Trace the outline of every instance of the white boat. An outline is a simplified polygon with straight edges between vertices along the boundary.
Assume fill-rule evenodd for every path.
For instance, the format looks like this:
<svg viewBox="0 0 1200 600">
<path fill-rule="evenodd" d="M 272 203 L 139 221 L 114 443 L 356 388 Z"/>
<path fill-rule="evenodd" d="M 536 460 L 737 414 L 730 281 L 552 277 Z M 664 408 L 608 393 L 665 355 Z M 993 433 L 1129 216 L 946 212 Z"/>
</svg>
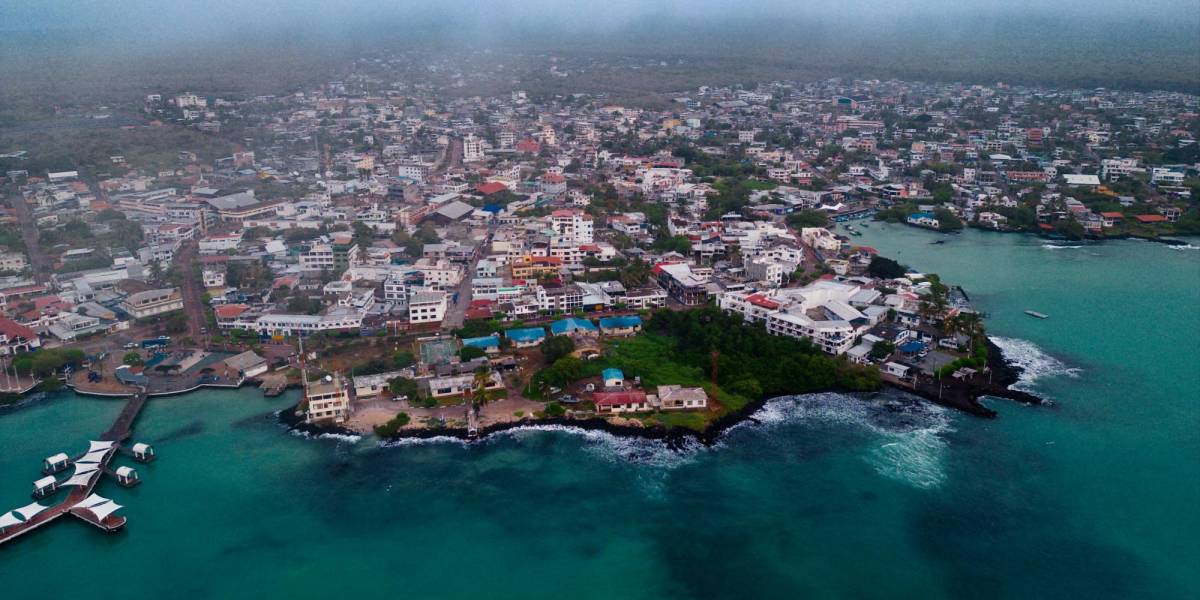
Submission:
<svg viewBox="0 0 1200 600">
<path fill-rule="evenodd" d="M 1025 314 L 1036 318 L 1043 319 L 1047 319 L 1048 315 L 1036 311 L 1030 310 L 1024 310 Z"/>
</svg>

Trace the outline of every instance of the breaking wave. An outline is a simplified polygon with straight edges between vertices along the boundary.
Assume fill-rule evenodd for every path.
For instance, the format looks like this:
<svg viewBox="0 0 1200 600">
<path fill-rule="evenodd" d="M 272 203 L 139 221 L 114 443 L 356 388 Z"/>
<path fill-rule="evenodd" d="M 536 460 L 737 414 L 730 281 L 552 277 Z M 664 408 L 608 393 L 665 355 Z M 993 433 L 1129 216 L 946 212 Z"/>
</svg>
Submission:
<svg viewBox="0 0 1200 600">
<path fill-rule="evenodd" d="M 1006 361 L 1022 370 L 1016 383 L 1012 387 L 1019 390 L 1028 392 L 1032 391 L 1031 386 L 1041 379 L 1050 377 L 1065 376 L 1076 378 L 1082 374 L 1081 369 L 1069 367 L 1058 359 L 1048 354 L 1032 342 L 1021 339 L 992 336 L 988 338 L 1002 351 Z"/>
<path fill-rule="evenodd" d="M 773 399 L 754 415 L 754 421 L 732 428 L 772 428 L 784 424 L 798 424 L 806 422 L 832 423 L 866 430 L 875 436 L 864 458 L 880 475 L 923 489 L 938 487 L 945 479 L 944 461 L 948 443 L 943 434 L 953 431 L 949 411 L 908 395 L 886 394 L 870 399 L 834 393 L 822 393 Z"/>
<path fill-rule="evenodd" d="M 297 429 L 290 429 L 289 432 L 295 436 L 307 439 L 324 439 L 335 440 L 341 443 L 355 444 L 362 439 L 362 435 L 352 434 L 332 433 L 330 432 L 315 434 Z"/>
<path fill-rule="evenodd" d="M 1189 243 L 1190 244 L 1178 245 L 1170 245 L 1169 248 L 1180 251 L 1187 250 L 1200 250 L 1200 246 L 1196 246 Z"/>
<path fill-rule="evenodd" d="M 1050 249 L 1076 249 L 1083 248 L 1083 245 L 1065 245 L 1047 244 L 1043 244 L 1041 248 Z"/>
<path fill-rule="evenodd" d="M 553 433 L 577 436 L 584 441 L 583 450 L 603 459 L 659 468 L 671 469 L 691 462 L 704 447 L 700 442 L 690 438 L 671 446 L 662 440 L 616 435 L 603 431 L 556 424 L 541 425 L 525 425 L 491 433 L 476 442 L 452 436 L 435 436 L 423 438 L 402 438 L 380 442 L 380 447 L 389 448 L 446 444 L 469 448 L 474 446 L 491 444 L 503 439 L 520 441 L 532 435 Z"/>
<path fill-rule="evenodd" d="M 595 456 L 608 460 L 630 463 L 662 469 L 672 469 L 693 462 L 698 454 L 706 449 L 699 441 L 689 438 L 674 447 L 670 446 L 663 440 L 629 436 L 621 436 L 604 431 L 554 424 L 556 425 L 529 425 L 501 431 L 491 435 L 488 439 L 508 437 L 520 440 L 528 435 L 546 432 L 564 433 L 579 436 L 584 442 L 584 449 Z"/>
</svg>

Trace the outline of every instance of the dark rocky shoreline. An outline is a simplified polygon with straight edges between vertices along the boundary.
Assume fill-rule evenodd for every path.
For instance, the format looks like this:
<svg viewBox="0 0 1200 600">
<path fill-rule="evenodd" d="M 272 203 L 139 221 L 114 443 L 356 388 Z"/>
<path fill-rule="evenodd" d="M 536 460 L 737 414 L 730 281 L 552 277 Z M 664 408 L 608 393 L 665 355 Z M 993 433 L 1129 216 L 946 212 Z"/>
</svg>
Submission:
<svg viewBox="0 0 1200 600">
<path fill-rule="evenodd" d="M 492 434 L 524 427 L 554 425 L 609 433 L 614 435 L 662 441 L 668 448 L 679 449 L 694 441 L 710 447 L 729 429 L 743 422 L 756 422 L 754 415 L 772 398 L 762 398 L 749 403 L 741 409 L 717 419 L 702 431 L 683 428 L 641 427 L 613 424 L 602 418 L 573 419 L 569 418 L 531 419 L 483 427 L 473 439 L 465 428 L 416 429 L 401 432 L 385 441 L 405 439 L 425 439 L 449 437 L 465 440 L 481 440 Z M 989 365 L 994 374 L 991 385 L 946 385 L 939 391 L 936 385 L 911 387 L 886 383 L 888 387 L 918 396 L 936 404 L 984 418 L 995 418 L 997 413 L 979 402 L 979 398 L 986 396 L 1000 397 L 1031 405 L 1042 405 L 1044 401 L 1035 395 L 1009 388 L 1020 378 L 1023 369 L 1006 361 L 1000 348 L 988 339 Z M 315 436 L 325 434 L 356 435 L 360 433 L 336 426 L 321 426 L 304 423 L 295 413 L 293 407 L 279 412 L 279 421 L 291 429 Z"/>
</svg>

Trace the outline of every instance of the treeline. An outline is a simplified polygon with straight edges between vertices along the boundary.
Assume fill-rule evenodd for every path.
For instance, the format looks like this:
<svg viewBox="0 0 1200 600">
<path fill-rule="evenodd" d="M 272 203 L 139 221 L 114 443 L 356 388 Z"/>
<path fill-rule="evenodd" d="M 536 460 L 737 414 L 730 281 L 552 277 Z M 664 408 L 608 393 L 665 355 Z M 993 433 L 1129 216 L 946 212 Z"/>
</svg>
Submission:
<svg viewBox="0 0 1200 600">
<path fill-rule="evenodd" d="M 874 368 L 861 366 L 824 354 L 808 341 L 768 334 L 762 325 L 746 325 L 739 316 L 728 314 L 714 307 L 687 311 L 657 311 L 647 324 L 647 331 L 668 335 L 678 341 L 672 359 L 683 364 L 703 369 L 706 377 L 712 377 L 713 353 L 716 352 L 717 383 L 727 392 L 755 398 L 833 390 L 852 391 L 871 391 L 880 387 L 879 372 Z"/>
</svg>

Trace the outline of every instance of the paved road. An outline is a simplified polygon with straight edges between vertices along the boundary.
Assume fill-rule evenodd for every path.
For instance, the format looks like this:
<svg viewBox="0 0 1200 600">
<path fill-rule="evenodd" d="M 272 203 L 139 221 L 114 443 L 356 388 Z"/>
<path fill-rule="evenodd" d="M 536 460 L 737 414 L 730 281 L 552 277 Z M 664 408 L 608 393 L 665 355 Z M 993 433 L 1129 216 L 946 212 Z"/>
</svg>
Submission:
<svg viewBox="0 0 1200 600">
<path fill-rule="evenodd" d="M 488 227 L 488 233 L 480 245 L 476 247 L 471 259 L 463 275 L 463 279 L 458 288 L 458 301 L 451 303 L 442 322 L 442 329 L 451 330 L 462 326 L 465 320 L 465 313 L 471 302 L 471 282 L 475 275 L 478 264 L 482 258 L 485 248 L 489 247 L 492 237 L 497 227 L 493 225 Z"/>
<path fill-rule="evenodd" d="M 33 275 L 37 283 L 47 283 L 52 271 L 49 261 L 41 251 L 38 240 L 39 232 L 32 211 L 22 195 L 17 194 L 12 197 L 13 207 L 22 229 L 22 236 L 28 252 Z"/>
<path fill-rule="evenodd" d="M 175 257 L 175 262 L 181 272 L 183 280 L 181 287 L 181 293 L 184 304 L 184 310 L 188 320 L 188 334 L 198 345 L 205 346 L 207 342 L 207 336 L 201 332 L 201 328 L 206 326 L 206 316 L 202 299 L 203 290 L 201 288 L 202 282 L 199 276 L 193 272 L 193 266 L 196 262 L 197 252 L 197 242 L 189 240 L 184 243 Z"/>
</svg>

